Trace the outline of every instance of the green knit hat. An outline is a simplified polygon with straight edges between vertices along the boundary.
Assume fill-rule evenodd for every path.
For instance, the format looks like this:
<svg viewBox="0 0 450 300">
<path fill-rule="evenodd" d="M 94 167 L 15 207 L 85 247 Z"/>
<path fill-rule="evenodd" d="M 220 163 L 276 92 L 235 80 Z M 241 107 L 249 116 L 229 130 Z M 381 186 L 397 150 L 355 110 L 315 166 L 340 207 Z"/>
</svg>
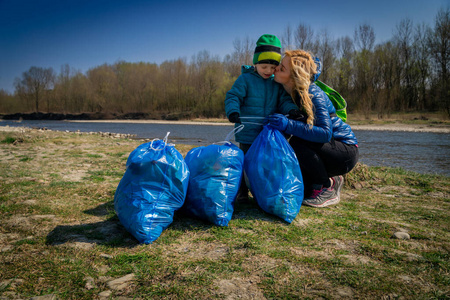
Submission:
<svg viewBox="0 0 450 300">
<path fill-rule="evenodd" d="M 279 39 L 275 36 L 270 34 L 264 34 L 257 41 L 254 55 L 253 60 L 253 64 L 266 63 L 277 65 L 279 65 L 281 58 L 281 43 Z"/>
</svg>

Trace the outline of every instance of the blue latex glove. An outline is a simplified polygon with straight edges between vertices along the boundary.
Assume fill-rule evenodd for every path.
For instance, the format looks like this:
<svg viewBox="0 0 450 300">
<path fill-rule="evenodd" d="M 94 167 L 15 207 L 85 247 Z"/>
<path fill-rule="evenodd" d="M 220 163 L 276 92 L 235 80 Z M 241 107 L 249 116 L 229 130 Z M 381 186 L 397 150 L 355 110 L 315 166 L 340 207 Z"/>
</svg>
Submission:
<svg viewBox="0 0 450 300">
<path fill-rule="evenodd" d="M 282 132 L 284 132 L 286 129 L 288 125 L 288 118 L 285 116 L 281 114 L 273 114 L 268 117 L 269 123 L 269 125 L 278 130 Z"/>
</svg>

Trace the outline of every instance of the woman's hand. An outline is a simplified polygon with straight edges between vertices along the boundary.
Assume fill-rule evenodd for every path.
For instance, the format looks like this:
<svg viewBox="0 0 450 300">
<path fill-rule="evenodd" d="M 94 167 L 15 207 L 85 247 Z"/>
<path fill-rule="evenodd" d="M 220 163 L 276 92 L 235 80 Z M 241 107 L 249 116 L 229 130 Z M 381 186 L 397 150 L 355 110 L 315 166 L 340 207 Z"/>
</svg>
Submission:
<svg viewBox="0 0 450 300">
<path fill-rule="evenodd" d="M 284 132 L 286 129 L 288 125 L 288 121 L 287 117 L 281 114 L 273 114 L 268 117 L 269 123 L 270 126 L 282 132 Z"/>
</svg>

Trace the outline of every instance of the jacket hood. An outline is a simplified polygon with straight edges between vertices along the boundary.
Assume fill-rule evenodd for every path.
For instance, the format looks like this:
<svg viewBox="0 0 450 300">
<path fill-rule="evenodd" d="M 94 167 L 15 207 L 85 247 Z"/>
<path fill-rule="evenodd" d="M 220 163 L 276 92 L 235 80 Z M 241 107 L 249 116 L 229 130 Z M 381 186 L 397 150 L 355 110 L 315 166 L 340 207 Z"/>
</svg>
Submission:
<svg viewBox="0 0 450 300">
<path fill-rule="evenodd" d="M 255 70 L 254 66 L 244 65 L 242 65 L 241 68 L 241 74 L 254 72 Z"/>
<path fill-rule="evenodd" d="M 322 64 L 319 58 L 315 56 L 314 61 L 316 63 L 317 73 L 314 75 L 313 82 L 317 81 L 320 75 L 321 75 L 322 69 Z"/>
</svg>

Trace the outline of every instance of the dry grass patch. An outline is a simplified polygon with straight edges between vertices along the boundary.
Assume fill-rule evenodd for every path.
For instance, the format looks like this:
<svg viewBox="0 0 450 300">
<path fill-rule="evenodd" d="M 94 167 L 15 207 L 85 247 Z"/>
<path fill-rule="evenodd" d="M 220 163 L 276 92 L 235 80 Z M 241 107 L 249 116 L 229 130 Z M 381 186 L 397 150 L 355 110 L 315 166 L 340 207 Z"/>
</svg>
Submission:
<svg viewBox="0 0 450 300">
<path fill-rule="evenodd" d="M 51 294 L 61 299 L 100 299 L 106 290 L 112 300 L 121 297 L 151 299 L 431 299 L 445 299 L 449 297 L 449 269 L 450 231 L 449 182 L 447 177 L 415 174 L 398 169 L 376 168 L 360 165 L 347 177 L 340 205 L 324 209 L 304 207 L 291 225 L 262 211 L 256 203 L 238 204 L 228 227 L 223 228 L 177 213 L 171 226 L 151 245 L 141 245 L 123 228 L 115 214 L 113 202 L 115 190 L 124 172 L 127 157 L 142 141 L 83 134 L 30 130 L 8 132 L 0 131 L 0 159 L 0 265 L 0 299 L 22 299 Z M 410 240 L 393 239 L 393 234 L 398 231 L 408 232 Z M 119 289 L 113 289 L 113 280 L 132 277 Z M 184 156 L 193 146 L 186 145 L 175 145 Z"/>
</svg>

